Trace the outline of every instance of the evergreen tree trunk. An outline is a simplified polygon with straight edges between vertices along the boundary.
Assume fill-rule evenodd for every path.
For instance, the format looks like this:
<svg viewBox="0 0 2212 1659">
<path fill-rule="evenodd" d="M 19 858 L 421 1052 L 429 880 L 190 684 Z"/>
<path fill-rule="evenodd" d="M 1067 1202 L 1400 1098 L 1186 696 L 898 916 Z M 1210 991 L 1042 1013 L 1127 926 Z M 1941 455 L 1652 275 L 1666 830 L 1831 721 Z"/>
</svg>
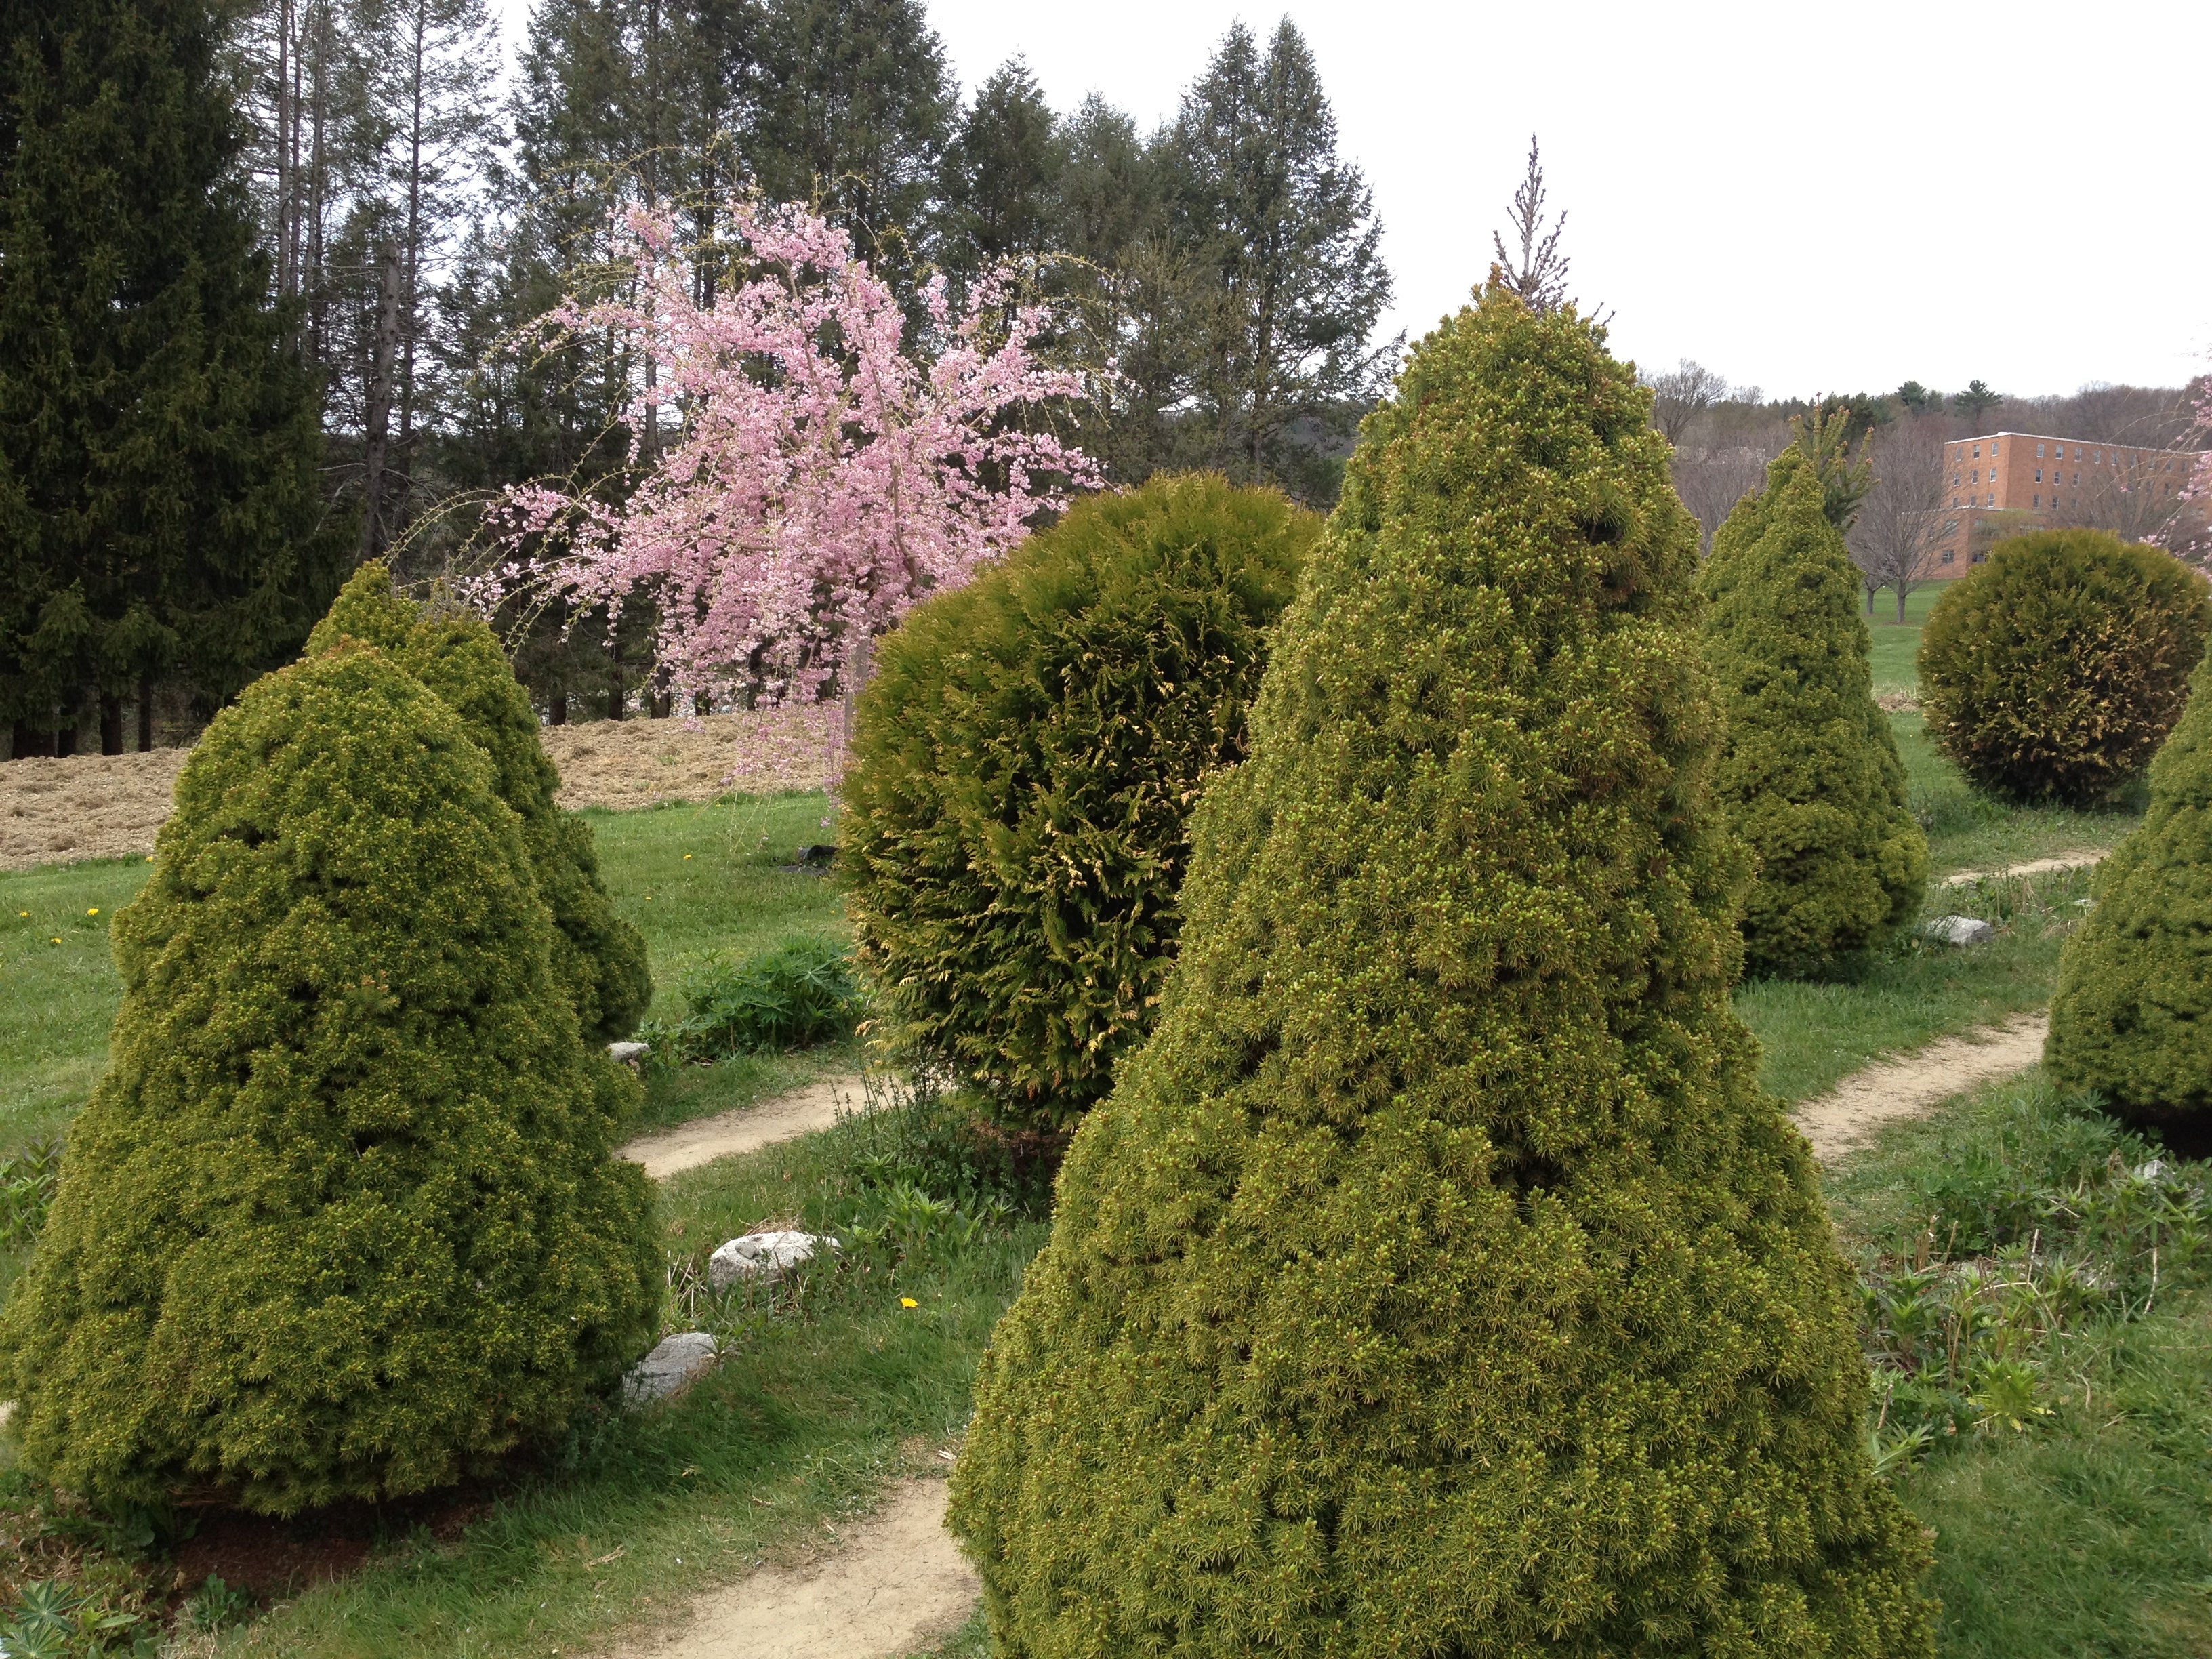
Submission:
<svg viewBox="0 0 2212 1659">
<path fill-rule="evenodd" d="M 366 414 L 365 501 L 360 555 L 364 561 L 379 556 L 386 544 L 383 495 L 402 273 L 401 254 L 396 246 L 387 248 L 384 258 L 377 328 Z"/>
<path fill-rule="evenodd" d="M 102 691 L 100 696 L 100 721 L 101 751 L 104 756 L 116 756 L 125 752 L 124 731 L 124 701 L 122 696 Z"/>
<path fill-rule="evenodd" d="M 151 675 L 145 675 L 140 680 L 137 695 L 137 747 L 140 753 L 151 752 L 155 747 L 155 680 Z"/>
</svg>

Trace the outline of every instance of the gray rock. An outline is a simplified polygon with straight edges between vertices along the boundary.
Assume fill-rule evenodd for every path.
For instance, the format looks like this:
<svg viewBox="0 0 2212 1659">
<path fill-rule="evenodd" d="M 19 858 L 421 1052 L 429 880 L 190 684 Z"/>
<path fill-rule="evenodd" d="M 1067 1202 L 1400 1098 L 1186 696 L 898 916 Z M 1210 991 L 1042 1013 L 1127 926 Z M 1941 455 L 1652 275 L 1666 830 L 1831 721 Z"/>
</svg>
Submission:
<svg viewBox="0 0 2212 1659">
<path fill-rule="evenodd" d="M 690 1331 L 665 1337 L 625 1376 L 623 1390 L 624 1404 L 635 1409 L 678 1394 L 714 1364 L 718 1352 L 714 1338 L 705 1333 Z"/>
<path fill-rule="evenodd" d="M 643 1042 L 631 1041 L 611 1042 L 607 1046 L 607 1051 L 612 1059 L 619 1062 L 628 1062 L 641 1059 L 648 1052 L 649 1045 Z"/>
<path fill-rule="evenodd" d="M 795 1231 L 769 1231 L 728 1240 L 711 1254 L 707 1273 L 712 1288 L 721 1290 L 741 1278 L 782 1273 L 813 1258 L 818 1249 L 839 1249 L 837 1239 Z"/>
<path fill-rule="evenodd" d="M 1994 936 L 1995 928 L 1987 921 L 1963 915 L 1951 915 L 1937 918 L 1927 923 L 1923 931 L 1927 937 L 1938 942 L 1957 946 L 1972 946 L 1986 943 Z"/>
</svg>

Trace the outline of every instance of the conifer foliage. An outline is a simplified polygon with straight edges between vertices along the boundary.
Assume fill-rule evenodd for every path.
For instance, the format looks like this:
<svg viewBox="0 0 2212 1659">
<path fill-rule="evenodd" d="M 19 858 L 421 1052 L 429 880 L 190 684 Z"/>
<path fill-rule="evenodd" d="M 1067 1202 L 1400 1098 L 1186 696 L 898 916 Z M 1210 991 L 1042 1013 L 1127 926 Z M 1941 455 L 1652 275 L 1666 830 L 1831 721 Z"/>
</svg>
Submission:
<svg viewBox="0 0 2212 1659">
<path fill-rule="evenodd" d="M 1976 787 L 2013 800 L 2087 803 L 2106 796 L 2135 779 L 2180 718 L 2189 681 L 2212 630 L 2212 587 L 2159 547 L 2125 543 L 2108 531 L 2070 529 L 2033 532 L 1997 543 L 1985 562 L 1949 586 L 1929 612 L 1917 662 L 1930 738 Z"/>
<path fill-rule="evenodd" d="M 2065 1086 L 2096 1091 L 2118 1116 L 2164 1129 L 2212 1127 L 2212 665 L 2199 665 L 2185 714 L 2149 767 L 2150 805 L 2144 823 L 2118 848 L 2100 870 L 2095 907 L 2064 945 L 2045 1057 L 2053 1077 Z"/>
<path fill-rule="evenodd" d="M 462 614 L 428 617 L 395 592 L 387 566 L 374 560 L 360 568 L 309 639 L 310 653 L 329 652 L 348 638 L 377 647 L 443 700 L 493 762 L 495 793 L 520 815 L 539 890 L 553 915 L 555 971 L 571 997 L 585 1037 L 611 1041 L 629 1035 L 651 1002 L 653 989 L 643 937 L 616 913 L 599 873 L 593 837 L 587 822 L 555 805 L 559 775 L 543 750 L 536 714 L 490 630 L 480 619 Z"/>
<path fill-rule="evenodd" d="M 156 680 L 181 675 L 211 707 L 295 651 L 339 581 L 344 540 L 320 495 L 315 390 L 285 342 L 286 317 L 270 307 L 238 167 L 240 139 L 221 36 L 228 16 L 203 0 L 10 0 L 0 6 L 0 714 L 12 720 L 14 753 L 70 751 L 79 702 L 97 697 L 106 750 L 122 748 L 124 698 L 150 700 Z"/>
<path fill-rule="evenodd" d="M 1243 758 L 1246 709 L 1260 680 L 1267 631 L 1290 600 L 1319 521 L 1272 489 L 1234 488 L 1216 474 L 1157 478 L 1136 492 L 1088 498 L 975 582 L 922 605 L 879 645 L 845 783 L 844 852 L 862 961 L 910 1042 L 983 1090 L 994 1115 L 1012 1127 L 1061 1129 L 1110 1088 L 1115 1064 L 1150 1030 L 1180 927 L 1175 896 L 1188 861 L 1186 821 L 1206 773 Z"/>
<path fill-rule="evenodd" d="M 1729 1008 L 1742 855 L 1708 800 L 1721 712 L 1695 646 L 1695 527 L 1673 494 L 1647 397 L 1571 308 L 1540 317 L 1494 289 L 1414 351 L 1393 402 L 1368 418 L 1338 507 L 1277 636 L 1254 714 L 1252 756 L 1199 804 L 1179 963 L 1156 1033 L 1078 1132 L 1060 1181 L 1054 1232 L 987 1352 L 951 1512 L 981 1566 L 1000 1650 L 1011 1656 L 1710 1654 L 1928 1655 L 1921 1531 L 1875 1479 L 1859 1443 L 1867 1377 L 1807 1147 L 1756 1082 L 1757 1048 Z"/>
<path fill-rule="evenodd" d="M 525 1439 L 559 1430 L 589 1391 L 610 1386 L 649 1339 L 659 1278 L 642 1170 L 611 1157 L 617 1121 L 553 969 L 553 933 L 516 816 L 495 796 L 493 766 L 446 703 L 374 650 L 350 645 L 264 678 L 214 723 L 184 770 L 149 884 L 114 923 L 124 994 L 109 1070 L 76 1122 L 49 1224 L 0 1327 L 0 1352 L 28 1467 L 64 1486 L 108 1501 L 155 1502 L 180 1488 L 211 1490 L 279 1514 L 346 1497 L 379 1498 L 446 1485 Z"/>
<path fill-rule="evenodd" d="M 1887 717 L 1872 699 L 1869 630 L 1857 612 L 1858 579 L 1842 536 L 1825 512 L 1823 477 L 1796 446 L 1773 463 L 1765 492 L 1743 499 L 1718 532 L 1697 580 L 1706 602 L 1703 646 L 1724 699 L 1729 738 L 1715 781 L 1715 801 L 1759 861 L 1743 921 L 1747 969 L 1760 974 L 1815 974 L 1878 945 L 1910 916 L 1920 901 L 1928 868 L 1925 836 L 1908 808 L 1905 778 Z"/>
</svg>

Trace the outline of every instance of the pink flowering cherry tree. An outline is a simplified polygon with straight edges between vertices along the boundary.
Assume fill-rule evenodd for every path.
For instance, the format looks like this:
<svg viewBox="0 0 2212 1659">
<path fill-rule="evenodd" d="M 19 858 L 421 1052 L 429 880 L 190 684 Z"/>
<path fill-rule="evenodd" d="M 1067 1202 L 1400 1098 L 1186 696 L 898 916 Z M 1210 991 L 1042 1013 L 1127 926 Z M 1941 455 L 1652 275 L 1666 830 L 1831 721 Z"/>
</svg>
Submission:
<svg viewBox="0 0 2212 1659">
<path fill-rule="evenodd" d="M 540 484 L 508 489 L 495 516 L 501 556 L 479 587 L 487 605 L 520 592 L 615 615 L 641 592 L 656 604 L 658 667 L 670 691 L 706 695 L 763 678 L 770 696 L 811 704 L 833 680 L 848 699 L 866 671 L 867 643 L 927 594 L 957 586 L 1023 538 L 1034 514 L 1100 481 L 1093 462 L 1047 431 L 1024 429 L 1024 413 L 1086 391 L 1081 376 L 1041 363 L 1031 350 L 1046 317 L 1010 301 L 1004 281 L 987 282 L 957 311 L 939 276 L 920 296 L 927 323 L 915 339 L 897 298 L 854 252 L 848 234 L 801 209 L 738 204 L 720 262 L 744 278 L 710 308 L 696 303 L 694 274 L 668 215 L 631 212 L 622 255 L 635 270 L 623 297 L 565 303 L 540 320 L 545 336 L 617 340 L 650 372 L 630 413 L 632 493 L 619 503 Z"/>
</svg>

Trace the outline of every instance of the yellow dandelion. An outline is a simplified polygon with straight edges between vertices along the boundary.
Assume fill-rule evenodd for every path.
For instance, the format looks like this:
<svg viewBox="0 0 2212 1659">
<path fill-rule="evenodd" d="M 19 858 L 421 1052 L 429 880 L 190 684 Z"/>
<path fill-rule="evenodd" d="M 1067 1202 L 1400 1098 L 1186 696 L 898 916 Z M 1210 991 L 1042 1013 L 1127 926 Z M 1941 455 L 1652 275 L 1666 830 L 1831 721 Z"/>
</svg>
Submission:
<svg viewBox="0 0 2212 1659">
<path fill-rule="evenodd" d="M 901 1306 L 905 1309 L 916 1309 L 919 1304 L 915 1299 L 909 1297 L 901 1297 Z"/>
<path fill-rule="evenodd" d="M 144 861 L 150 862 L 155 862 L 155 855 L 146 855 Z"/>
<path fill-rule="evenodd" d="M 686 861 L 690 861 L 694 855 L 687 854 L 683 855 L 683 859 Z"/>
<path fill-rule="evenodd" d="M 88 909 L 87 914 L 89 916 L 95 916 L 100 913 L 98 907 L 92 907 Z"/>
<path fill-rule="evenodd" d="M 52 939 L 51 943 L 56 945 L 60 945 L 64 942 L 60 936 L 56 936 Z"/>
</svg>

